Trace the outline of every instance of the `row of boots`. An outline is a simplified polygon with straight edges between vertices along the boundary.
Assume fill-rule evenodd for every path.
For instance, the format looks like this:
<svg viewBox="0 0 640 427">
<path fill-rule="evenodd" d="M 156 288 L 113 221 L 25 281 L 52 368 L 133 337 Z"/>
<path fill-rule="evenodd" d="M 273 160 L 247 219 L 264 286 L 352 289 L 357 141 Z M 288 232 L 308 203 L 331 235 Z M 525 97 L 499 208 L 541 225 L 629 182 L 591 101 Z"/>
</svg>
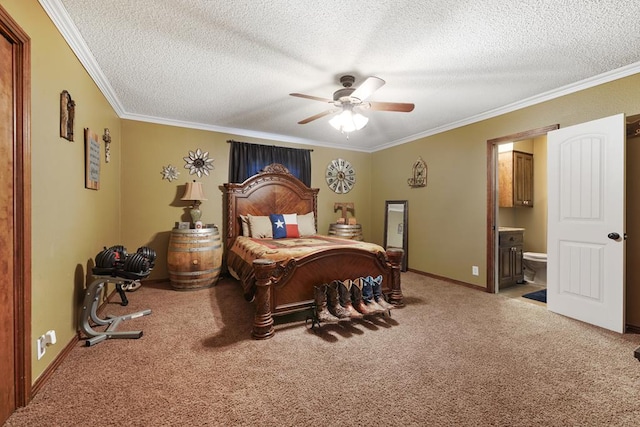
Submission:
<svg viewBox="0 0 640 427">
<path fill-rule="evenodd" d="M 375 278 L 371 276 L 348 279 L 343 281 L 335 280 L 329 283 L 314 287 L 315 315 L 318 322 L 334 323 L 340 321 L 361 318 L 366 315 L 384 313 L 395 307 L 384 299 L 382 292 L 382 275 Z"/>
</svg>

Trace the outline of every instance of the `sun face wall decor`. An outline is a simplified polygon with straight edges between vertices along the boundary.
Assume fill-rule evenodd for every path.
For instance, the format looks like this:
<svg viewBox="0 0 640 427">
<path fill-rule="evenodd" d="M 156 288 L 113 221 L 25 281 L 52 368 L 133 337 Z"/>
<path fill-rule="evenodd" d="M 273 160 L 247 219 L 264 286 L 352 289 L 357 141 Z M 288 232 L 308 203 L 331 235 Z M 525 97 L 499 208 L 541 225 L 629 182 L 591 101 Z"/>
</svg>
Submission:
<svg viewBox="0 0 640 427">
<path fill-rule="evenodd" d="M 339 158 L 331 161 L 327 167 L 325 177 L 327 184 L 332 191 L 339 194 L 344 194 L 349 192 L 355 184 L 356 180 L 356 175 L 355 168 L 346 160 Z"/>
<path fill-rule="evenodd" d="M 209 177 L 209 171 L 214 169 L 213 163 L 214 159 L 208 159 L 209 152 L 204 152 L 198 148 L 195 152 L 189 151 L 189 156 L 183 158 L 186 163 L 184 167 L 185 169 L 189 169 L 189 175 L 196 175 L 200 178 L 203 174 Z"/>
</svg>

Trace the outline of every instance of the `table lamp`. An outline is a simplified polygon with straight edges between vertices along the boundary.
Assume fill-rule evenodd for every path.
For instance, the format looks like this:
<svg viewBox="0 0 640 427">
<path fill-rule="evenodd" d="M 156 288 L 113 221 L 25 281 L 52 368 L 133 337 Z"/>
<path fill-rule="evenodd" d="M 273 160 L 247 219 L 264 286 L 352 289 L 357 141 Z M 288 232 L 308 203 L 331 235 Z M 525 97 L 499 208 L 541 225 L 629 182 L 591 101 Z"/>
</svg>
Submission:
<svg viewBox="0 0 640 427">
<path fill-rule="evenodd" d="M 194 224 L 201 219 L 201 212 L 199 208 L 202 200 L 207 200 L 204 196 L 201 182 L 196 182 L 195 180 L 192 182 L 187 182 L 185 188 L 185 192 L 181 200 L 188 200 L 193 202 L 190 212 L 191 217 Z"/>
</svg>

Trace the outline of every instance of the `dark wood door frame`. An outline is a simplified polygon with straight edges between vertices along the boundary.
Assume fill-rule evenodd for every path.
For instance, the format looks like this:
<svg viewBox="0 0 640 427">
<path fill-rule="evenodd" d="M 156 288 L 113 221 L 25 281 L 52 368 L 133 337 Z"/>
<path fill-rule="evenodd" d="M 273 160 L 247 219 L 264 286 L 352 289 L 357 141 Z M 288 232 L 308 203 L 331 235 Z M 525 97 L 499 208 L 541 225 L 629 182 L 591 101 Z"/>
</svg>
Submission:
<svg viewBox="0 0 640 427">
<path fill-rule="evenodd" d="M 487 221 L 486 225 L 487 231 L 487 236 L 486 247 L 487 259 L 486 270 L 487 292 L 491 293 L 495 293 L 495 278 L 496 260 L 495 256 L 496 246 L 496 237 L 497 227 L 495 215 L 496 207 L 496 185 L 496 172 L 497 166 L 496 157 L 497 147 L 500 143 L 516 141 L 533 138 L 546 134 L 551 131 L 559 128 L 559 124 L 548 126 L 523 132 L 492 139 L 487 141 Z"/>
<path fill-rule="evenodd" d="M 4 8 L 0 5 L 0 35 L 6 38 L 13 45 L 14 83 L 13 93 L 14 97 L 13 113 L 14 117 L 14 181 L 13 185 L 14 203 L 14 278 L 14 305 L 16 337 L 14 346 L 15 358 L 15 393 L 16 407 L 25 406 L 31 399 L 31 221 L 31 146 L 30 123 L 31 84 L 30 39 Z"/>
</svg>

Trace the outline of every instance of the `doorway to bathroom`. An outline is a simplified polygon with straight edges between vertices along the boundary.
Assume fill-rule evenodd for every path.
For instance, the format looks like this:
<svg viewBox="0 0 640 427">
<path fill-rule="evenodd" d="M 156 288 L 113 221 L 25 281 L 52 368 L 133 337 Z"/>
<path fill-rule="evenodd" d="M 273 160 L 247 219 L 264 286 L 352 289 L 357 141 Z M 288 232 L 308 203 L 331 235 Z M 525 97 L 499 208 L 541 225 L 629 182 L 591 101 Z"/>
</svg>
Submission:
<svg viewBox="0 0 640 427">
<path fill-rule="evenodd" d="M 546 174 L 546 137 L 548 132 L 559 128 L 559 124 L 493 139 L 487 142 L 487 291 L 517 297 L 544 289 L 545 285 L 540 273 L 537 281 L 529 269 L 525 270 L 524 263 L 537 269 L 539 262 L 530 259 L 546 253 L 547 219 Z M 507 160 L 525 168 L 525 176 L 517 177 L 508 170 L 505 178 L 503 163 L 501 175 L 500 164 Z M 523 261 L 525 252 L 529 260 Z"/>
</svg>

